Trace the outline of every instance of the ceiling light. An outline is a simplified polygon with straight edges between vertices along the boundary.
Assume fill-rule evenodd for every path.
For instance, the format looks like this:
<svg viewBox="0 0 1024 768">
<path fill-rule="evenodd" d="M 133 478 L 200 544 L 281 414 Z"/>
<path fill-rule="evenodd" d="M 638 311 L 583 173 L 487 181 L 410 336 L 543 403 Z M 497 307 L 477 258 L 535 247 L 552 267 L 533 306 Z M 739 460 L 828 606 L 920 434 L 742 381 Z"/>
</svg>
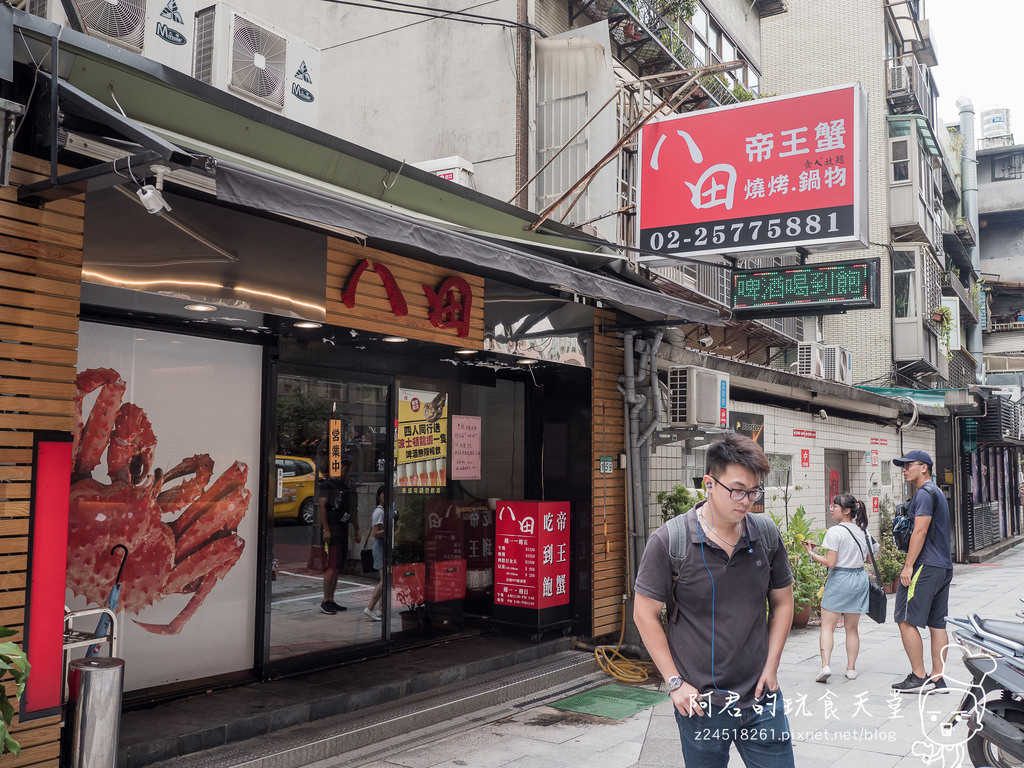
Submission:
<svg viewBox="0 0 1024 768">
<path fill-rule="evenodd" d="M 460 355 L 473 355 L 477 353 L 477 350 L 467 348 L 455 349 L 453 353 Z"/>
<path fill-rule="evenodd" d="M 322 327 L 322 323 L 317 322 L 313 321 L 301 321 L 293 323 L 293 326 L 297 328 L 308 329 L 316 329 Z"/>
<path fill-rule="evenodd" d="M 190 311 L 203 313 L 216 311 L 216 306 L 205 304 L 194 303 L 185 305 L 183 309 Z"/>
<path fill-rule="evenodd" d="M 382 341 L 390 343 L 396 343 L 407 342 L 409 338 L 397 336 L 386 336 L 382 338 Z"/>
<path fill-rule="evenodd" d="M 535 364 L 540 361 L 534 359 L 530 359 L 524 358 L 516 360 L 517 364 L 530 366 Z"/>
</svg>

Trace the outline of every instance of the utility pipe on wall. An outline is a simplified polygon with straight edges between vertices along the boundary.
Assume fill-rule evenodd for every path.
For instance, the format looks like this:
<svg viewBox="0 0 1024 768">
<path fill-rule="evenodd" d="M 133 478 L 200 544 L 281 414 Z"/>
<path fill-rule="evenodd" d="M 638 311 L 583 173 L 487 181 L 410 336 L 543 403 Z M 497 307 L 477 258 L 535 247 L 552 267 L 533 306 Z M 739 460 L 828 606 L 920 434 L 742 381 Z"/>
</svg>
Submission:
<svg viewBox="0 0 1024 768">
<path fill-rule="evenodd" d="M 959 110 L 960 130 L 964 140 L 961 155 L 961 168 L 963 211 L 975 233 L 979 233 L 978 209 L 977 153 L 975 131 L 975 114 L 973 104 L 967 96 L 961 96 L 956 103 Z M 976 375 L 977 383 L 983 384 L 985 380 L 984 361 L 982 347 L 982 329 L 980 323 L 970 327 L 967 336 L 967 350 L 979 363 Z M 976 239 L 975 243 L 968 251 L 975 272 L 981 273 L 980 250 Z"/>
</svg>

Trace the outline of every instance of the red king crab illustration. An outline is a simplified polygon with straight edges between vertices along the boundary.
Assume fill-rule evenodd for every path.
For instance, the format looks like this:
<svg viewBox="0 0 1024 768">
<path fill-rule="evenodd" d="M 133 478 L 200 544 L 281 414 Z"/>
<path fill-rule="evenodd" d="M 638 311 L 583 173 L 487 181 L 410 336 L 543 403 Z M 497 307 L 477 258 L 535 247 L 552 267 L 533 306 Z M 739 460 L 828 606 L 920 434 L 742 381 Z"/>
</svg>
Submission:
<svg viewBox="0 0 1024 768">
<path fill-rule="evenodd" d="M 236 461 L 211 484 L 214 462 L 207 453 L 186 458 L 169 470 L 152 469 L 157 440 L 145 411 L 131 402 L 122 402 L 127 384 L 115 370 L 99 368 L 82 371 L 77 378 L 73 471 L 70 502 L 68 588 L 92 603 L 102 604 L 115 584 L 121 557 L 110 552 L 115 544 L 124 544 L 129 551 L 122 575 L 121 608 L 134 615 L 170 594 L 191 594 L 186 605 L 167 625 L 136 623 L 155 634 L 178 635 L 216 585 L 240 559 L 245 543 L 236 530 L 249 506 L 250 494 L 246 487 L 248 465 Z M 97 399 L 83 425 L 82 398 L 99 389 Z M 91 476 L 105 454 L 108 484 Z"/>
</svg>

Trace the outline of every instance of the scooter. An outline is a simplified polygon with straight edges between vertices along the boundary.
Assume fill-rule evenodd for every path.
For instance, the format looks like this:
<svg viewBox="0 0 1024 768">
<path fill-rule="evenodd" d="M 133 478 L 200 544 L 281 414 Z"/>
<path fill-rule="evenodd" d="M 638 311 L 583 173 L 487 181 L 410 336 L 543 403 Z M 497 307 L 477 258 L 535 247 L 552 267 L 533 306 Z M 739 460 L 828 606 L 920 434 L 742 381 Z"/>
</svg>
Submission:
<svg viewBox="0 0 1024 768">
<path fill-rule="evenodd" d="M 957 722 L 966 720 L 970 735 L 967 744 L 968 755 L 976 768 L 1017 768 L 1024 763 L 1024 623 L 980 618 L 976 613 L 964 619 L 947 617 L 947 623 L 955 627 L 954 640 L 964 648 L 964 664 L 971 676 L 972 685 L 947 723 L 950 728 Z"/>
</svg>

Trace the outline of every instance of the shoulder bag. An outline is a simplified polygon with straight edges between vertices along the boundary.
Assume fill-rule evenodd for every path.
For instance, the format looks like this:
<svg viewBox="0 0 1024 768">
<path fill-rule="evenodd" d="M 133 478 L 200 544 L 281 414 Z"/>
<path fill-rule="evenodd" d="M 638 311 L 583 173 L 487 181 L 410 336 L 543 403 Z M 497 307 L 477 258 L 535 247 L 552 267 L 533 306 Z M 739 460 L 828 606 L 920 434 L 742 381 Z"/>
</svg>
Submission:
<svg viewBox="0 0 1024 768">
<path fill-rule="evenodd" d="M 362 573 L 365 574 L 370 574 L 375 573 L 373 553 L 372 548 L 367 548 L 372 534 L 372 525 L 364 541 L 363 546 L 360 552 Z"/>
<path fill-rule="evenodd" d="M 869 555 L 875 571 L 875 581 L 869 576 L 869 584 L 868 593 L 869 599 L 868 616 L 877 623 L 885 623 L 887 612 L 887 598 L 881 586 L 880 572 L 869 541 L 866 540 Z M 862 562 L 864 557 L 864 552 L 852 530 L 847 527 L 843 526 L 853 537 L 862 556 Z M 866 530 L 864 536 L 868 536 Z"/>
</svg>

